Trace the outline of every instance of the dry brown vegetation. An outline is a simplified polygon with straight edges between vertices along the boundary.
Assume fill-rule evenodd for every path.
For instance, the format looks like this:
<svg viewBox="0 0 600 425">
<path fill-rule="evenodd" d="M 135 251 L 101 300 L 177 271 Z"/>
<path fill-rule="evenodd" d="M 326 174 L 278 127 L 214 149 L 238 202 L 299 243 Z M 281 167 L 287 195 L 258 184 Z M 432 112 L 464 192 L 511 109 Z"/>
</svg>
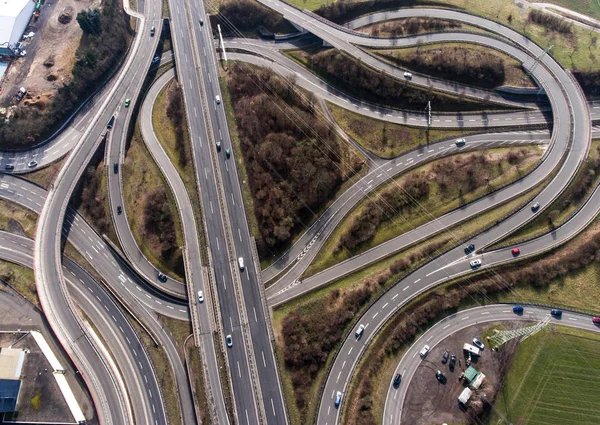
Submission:
<svg viewBox="0 0 600 425">
<path fill-rule="evenodd" d="M 391 106 L 398 108 L 422 111 L 429 101 L 436 103 L 438 111 L 481 110 L 485 107 L 480 103 L 457 97 L 452 97 L 437 93 L 432 88 L 421 89 L 376 71 L 366 66 L 358 59 L 350 57 L 335 49 L 326 49 L 312 54 L 306 50 L 298 53 L 309 68 L 329 83 L 354 97 L 378 104 Z M 484 105 L 489 109 L 490 105 Z"/>
<path fill-rule="evenodd" d="M 157 247 L 163 260 L 168 263 L 178 264 L 182 262 L 181 253 L 177 245 L 174 219 L 169 204 L 166 191 L 163 187 L 158 187 L 145 196 L 143 214 L 144 214 L 143 229 L 144 238 L 151 244 Z"/>
<path fill-rule="evenodd" d="M 226 77 L 239 134 L 241 148 L 246 166 L 250 188 L 254 199 L 254 209 L 262 239 L 257 241 L 259 252 L 264 253 L 268 250 L 275 250 L 289 243 L 293 234 L 299 230 L 308 217 L 333 195 L 343 181 L 352 176 L 361 166 L 358 162 L 346 173 L 342 173 L 340 143 L 330 125 L 316 117 L 312 97 L 307 102 L 298 96 L 293 82 L 285 80 L 268 70 L 235 64 Z"/>
<path fill-rule="evenodd" d="M 460 46 L 445 45 L 434 48 L 429 47 L 412 49 L 408 53 L 389 51 L 381 53 L 382 57 L 400 66 L 414 71 L 441 78 L 449 79 L 484 88 L 494 88 L 505 84 L 505 61 L 495 54 L 479 49 L 471 49 Z"/>
<path fill-rule="evenodd" d="M 366 32 L 377 37 L 396 37 L 416 34 L 424 32 L 438 32 L 446 30 L 455 30 L 462 27 L 461 23 L 456 21 L 426 17 L 420 18 L 406 18 L 393 20 L 375 24 L 366 28 L 362 28 L 361 31 Z"/>
<path fill-rule="evenodd" d="M 171 121 L 175 134 L 175 147 L 177 152 L 179 163 L 181 166 L 185 167 L 189 160 L 186 148 L 186 140 L 184 132 L 185 125 L 184 112 L 184 108 L 182 98 L 184 96 L 178 83 L 170 85 L 168 94 L 169 102 L 166 111 L 166 115 Z"/>
</svg>

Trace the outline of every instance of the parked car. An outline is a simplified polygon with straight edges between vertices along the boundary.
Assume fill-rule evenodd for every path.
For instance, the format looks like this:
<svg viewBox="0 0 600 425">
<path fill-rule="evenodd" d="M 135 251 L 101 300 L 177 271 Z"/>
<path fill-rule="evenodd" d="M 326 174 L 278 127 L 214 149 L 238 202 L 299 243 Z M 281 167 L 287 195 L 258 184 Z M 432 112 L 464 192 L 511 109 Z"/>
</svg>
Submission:
<svg viewBox="0 0 600 425">
<path fill-rule="evenodd" d="M 593 321 L 594 324 L 599 324 L 600 326 L 600 317 L 593 317 L 592 321 Z"/>
<path fill-rule="evenodd" d="M 469 254 L 475 250 L 475 245 L 473 244 L 469 244 L 464 250 L 465 254 Z"/>
<path fill-rule="evenodd" d="M 512 251 L 511 250 L 513 256 L 518 256 L 520 253 L 520 248 L 513 248 Z"/>
<path fill-rule="evenodd" d="M 158 274 L 158 278 L 162 283 L 163 281 L 163 283 L 167 281 L 167 276 L 161 272 L 159 272 Z"/>
<path fill-rule="evenodd" d="M 412 73 L 408 72 L 404 72 L 404 77 L 409 80 L 411 80 L 413 76 Z"/>
<path fill-rule="evenodd" d="M 470 264 L 471 268 L 476 268 L 480 266 L 481 266 L 482 262 L 481 259 L 475 259 L 471 261 L 470 260 Z"/>
<path fill-rule="evenodd" d="M 232 337 L 230 334 L 226 336 L 226 343 L 228 347 L 232 347 L 233 343 L 232 342 Z"/>
<path fill-rule="evenodd" d="M 551 311 L 551 315 L 555 316 L 556 317 L 561 317 L 562 315 L 562 310 L 556 309 L 552 309 Z"/>
<path fill-rule="evenodd" d="M 449 356 L 449 351 L 445 351 L 442 358 L 441 362 L 444 364 L 446 364 L 448 360 Z"/>
<path fill-rule="evenodd" d="M 28 167 L 31 168 L 33 168 L 37 166 L 38 165 L 37 161 L 33 160 L 32 160 L 28 163 Z"/>
<path fill-rule="evenodd" d="M 424 359 L 428 354 L 430 350 L 430 347 L 427 345 L 426 344 L 423 348 L 419 353 L 421 358 Z"/>
<path fill-rule="evenodd" d="M 239 257 L 238 260 L 238 264 L 241 271 L 243 271 L 245 267 L 244 265 L 244 261 L 243 257 Z"/>
<path fill-rule="evenodd" d="M 365 326 L 366 325 L 360 324 L 356 332 L 355 331 L 355 336 L 357 340 L 361 338 L 364 332 Z"/>
<path fill-rule="evenodd" d="M 449 366 L 451 371 L 453 371 L 455 367 L 457 358 L 455 357 L 457 356 L 453 355 L 450 357 L 450 361 Z"/>
<path fill-rule="evenodd" d="M 217 105 L 221 103 L 221 100 L 219 95 L 218 94 L 215 98 L 215 100 Z"/>
<path fill-rule="evenodd" d="M 121 206 L 117 206 L 117 214 L 120 215 L 122 214 L 122 208 Z"/>
<path fill-rule="evenodd" d="M 436 373 L 436 377 L 439 383 L 445 384 L 447 382 L 447 378 L 444 373 L 439 370 Z"/>
<path fill-rule="evenodd" d="M 201 303 L 205 302 L 204 301 L 203 291 L 198 291 L 198 301 Z"/>
<path fill-rule="evenodd" d="M 342 393 L 339 391 L 337 391 L 335 401 L 335 407 L 337 408 L 339 407 L 341 403 Z"/>
<path fill-rule="evenodd" d="M 523 313 L 524 310 L 523 306 L 517 305 L 513 307 L 513 312 L 516 313 Z"/>
<path fill-rule="evenodd" d="M 533 204 L 531 208 L 532 212 L 537 212 L 539 210 L 540 206 L 539 202 L 537 202 Z"/>
<path fill-rule="evenodd" d="M 401 373 L 400 375 L 399 373 L 395 375 L 393 382 L 393 386 L 397 388 L 400 385 L 401 381 Z"/>
<path fill-rule="evenodd" d="M 479 339 L 475 337 L 474 339 L 473 337 L 473 344 L 481 350 L 484 350 L 485 347 L 483 343 Z"/>
</svg>

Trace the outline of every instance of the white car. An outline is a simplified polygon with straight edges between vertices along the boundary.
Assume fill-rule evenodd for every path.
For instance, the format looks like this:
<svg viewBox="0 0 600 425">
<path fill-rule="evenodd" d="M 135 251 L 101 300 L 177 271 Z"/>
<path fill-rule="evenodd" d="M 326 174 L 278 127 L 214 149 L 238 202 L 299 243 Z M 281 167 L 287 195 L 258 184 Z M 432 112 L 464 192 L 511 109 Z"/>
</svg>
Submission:
<svg viewBox="0 0 600 425">
<path fill-rule="evenodd" d="M 218 94 L 215 99 L 216 100 L 216 104 L 220 104 L 221 102 L 220 96 Z"/>
<path fill-rule="evenodd" d="M 412 73 L 406 72 L 404 72 L 404 77 L 409 80 L 411 80 L 413 76 Z"/>
<path fill-rule="evenodd" d="M 485 347 L 483 343 L 479 339 L 475 337 L 474 339 L 473 337 L 473 344 L 481 350 L 484 350 Z"/>
<path fill-rule="evenodd" d="M 357 330 L 355 334 L 355 336 L 357 340 L 361 338 L 362 334 L 364 333 L 365 325 L 361 324 L 360 325 Z"/>
<path fill-rule="evenodd" d="M 204 300 L 203 291 L 198 291 L 198 300 L 201 304 Z"/>
<path fill-rule="evenodd" d="M 228 347 L 232 347 L 233 343 L 232 341 L 232 337 L 230 333 L 229 335 L 226 336 L 226 343 Z"/>
<path fill-rule="evenodd" d="M 480 266 L 481 266 L 482 262 L 481 259 L 475 259 L 470 262 L 471 269 L 472 268 L 476 268 Z"/>
<path fill-rule="evenodd" d="M 422 359 L 424 359 L 428 354 L 430 350 L 430 347 L 427 345 L 425 345 L 422 350 L 421 350 L 419 354 Z"/>
<path fill-rule="evenodd" d="M 37 161 L 33 160 L 29 162 L 28 165 L 29 168 L 33 168 L 37 166 L 38 165 Z"/>
<path fill-rule="evenodd" d="M 243 271 L 245 267 L 244 265 L 244 261 L 243 257 L 239 257 L 238 260 L 239 267 L 241 271 Z"/>
</svg>

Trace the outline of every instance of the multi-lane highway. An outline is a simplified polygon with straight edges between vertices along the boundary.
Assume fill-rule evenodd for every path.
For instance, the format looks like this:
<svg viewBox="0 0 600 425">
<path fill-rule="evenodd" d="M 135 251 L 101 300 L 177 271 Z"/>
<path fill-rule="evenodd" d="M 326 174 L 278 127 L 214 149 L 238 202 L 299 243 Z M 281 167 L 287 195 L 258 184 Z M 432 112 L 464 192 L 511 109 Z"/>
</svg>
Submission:
<svg viewBox="0 0 600 425">
<path fill-rule="evenodd" d="M 101 285 L 72 260 L 66 257 L 63 261 L 64 274 L 69 287 L 69 292 L 82 310 L 98 330 L 112 356 L 112 361 L 117 361 L 122 375 L 120 379 L 124 381 L 132 398 L 131 404 L 137 423 L 164 425 L 168 423 L 159 384 L 149 357 L 137 334 L 113 299 Z M 33 269 L 33 241 L 27 238 L 0 231 L 0 258 Z"/>
<path fill-rule="evenodd" d="M 480 323 L 515 321 L 522 321 L 541 322 L 546 316 L 550 318 L 550 324 L 558 324 L 588 331 L 600 332 L 600 327 L 594 324 L 590 316 L 567 311 L 563 311 L 562 317 L 550 316 L 550 309 L 533 306 L 525 306 L 523 314 L 515 314 L 510 305 L 490 305 L 461 311 L 446 317 L 425 332 L 406 351 L 393 374 L 402 373 L 402 384 L 397 388 L 393 387 L 392 382 L 393 376 L 390 377 L 390 384 L 386 398 L 383 417 L 383 425 L 397 424 L 401 422 L 403 405 L 413 377 L 416 370 L 423 361 L 428 362 L 428 359 L 422 360 L 418 354 L 425 344 L 429 345 L 432 349 L 442 342 L 447 337 L 461 330 Z M 360 346 L 360 340 L 355 343 Z"/>
</svg>

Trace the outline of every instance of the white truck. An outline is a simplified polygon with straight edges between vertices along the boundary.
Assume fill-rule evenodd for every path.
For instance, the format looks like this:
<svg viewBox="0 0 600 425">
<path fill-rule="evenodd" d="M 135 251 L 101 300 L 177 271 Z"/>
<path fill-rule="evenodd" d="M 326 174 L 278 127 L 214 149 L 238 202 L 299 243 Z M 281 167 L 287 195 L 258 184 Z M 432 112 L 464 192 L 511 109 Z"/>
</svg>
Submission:
<svg viewBox="0 0 600 425">
<path fill-rule="evenodd" d="M 479 348 L 467 343 L 465 343 L 463 347 L 463 350 L 473 355 L 478 356 L 480 355 L 480 351 Z"/>
</svg>

